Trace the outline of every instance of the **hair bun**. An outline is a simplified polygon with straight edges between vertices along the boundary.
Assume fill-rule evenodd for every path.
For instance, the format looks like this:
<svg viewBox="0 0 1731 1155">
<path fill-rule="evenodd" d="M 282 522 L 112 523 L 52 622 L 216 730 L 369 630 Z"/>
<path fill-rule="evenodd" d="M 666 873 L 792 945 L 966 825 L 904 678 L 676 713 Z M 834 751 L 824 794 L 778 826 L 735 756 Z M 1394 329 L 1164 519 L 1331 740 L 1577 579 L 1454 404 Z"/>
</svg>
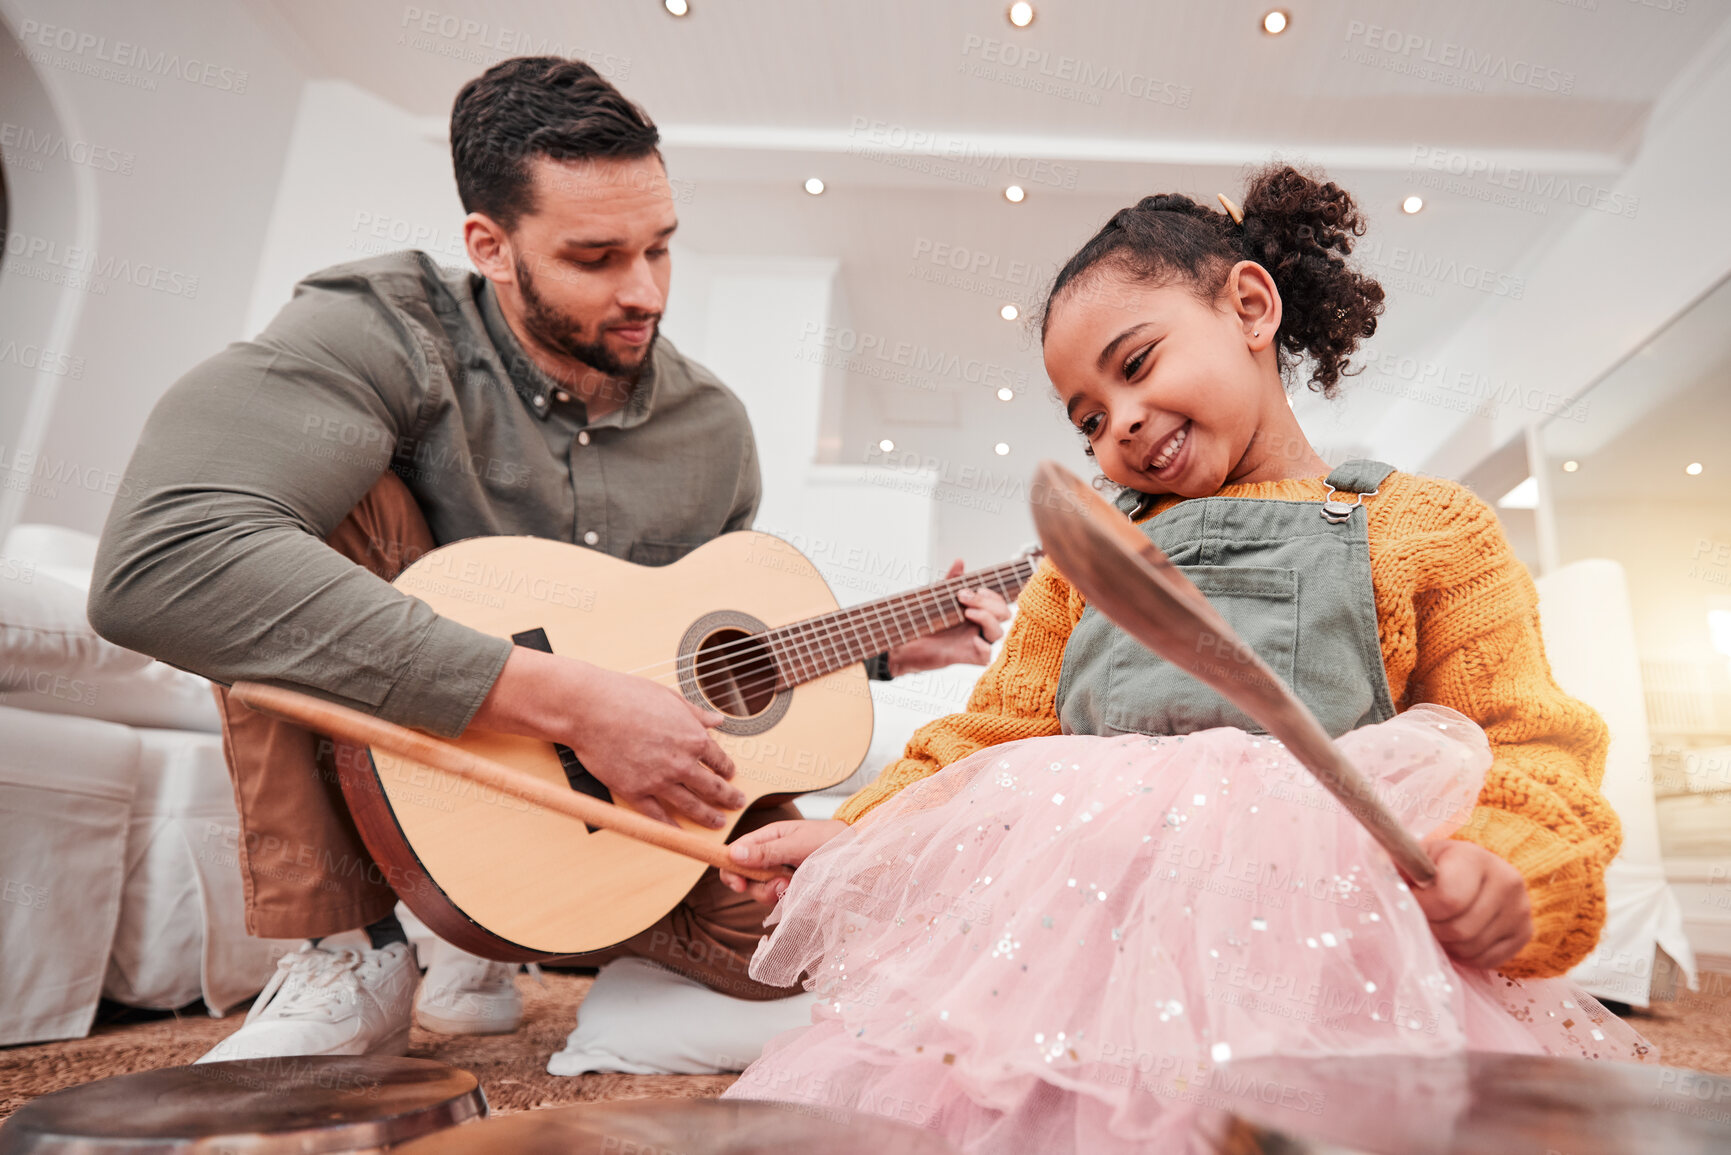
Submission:
<svg viewBox="0 0 1731 1155">
<path fill-rule="evenodd" d="M 1275 346 L 1283 375 L 1306 359 L 1310 360 L 1309 386 L 1332 398 L 1360 341 L 1373 335 L 1384 304 L 1384 291 L 1375 280 L 1359 273 L 1346 260 L 1364 229 L 1363 216 L 1346 190 L 1282 163 L 1253 172 L 1244 193 L 1242 226 L 1225 213 L 1177 193 L 1154 194 L 1119 212 L 1069 260 L 1056 277 L 1044 311 L 1045 319 L 1071 283 L 1103 265 L 1149 282 L 1165 282 L 1177 275 L 1192 281 L 1200 295 L 1213 300 L 1223 288 L 1229 270 L 1240 260 L 1251 259 L 1266 268 L 1281 296 L 1282 314 Z"/>
<path fill-rule="evenodd" d="M 1281 353 L 1291 362 L 1307 357 L 1312 361 L 1311 385 L 1330 397 L 1342 376 L 1352 374 L 1347 362 L 1361 341 L 1373 335 L 1384 306 L 1385 291 L 1374 279 L 1361 274 L 1346 261 L 1366 227 L 1363 215 L 1349 193 L 1338 185 L 1307 174 L 1290 165 L 1272 165 L 1254 174 L 1246 188 L 1241 246 L 1246 256 L 1267 268 L 1282 296 L 1283 314 L 1277 338 Z"/>
</svg>

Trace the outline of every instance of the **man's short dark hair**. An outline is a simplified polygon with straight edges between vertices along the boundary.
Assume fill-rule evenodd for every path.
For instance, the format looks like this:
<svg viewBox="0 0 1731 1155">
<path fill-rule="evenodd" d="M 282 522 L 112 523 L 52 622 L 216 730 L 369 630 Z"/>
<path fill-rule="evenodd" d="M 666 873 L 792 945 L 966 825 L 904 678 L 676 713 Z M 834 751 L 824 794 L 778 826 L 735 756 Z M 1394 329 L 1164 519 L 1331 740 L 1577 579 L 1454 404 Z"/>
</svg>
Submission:
<svg viewBox="0 0 1731 1155">
<path fill-rule="evenodd" d="M 517 57 L 498 63 L 463 87 L 453 105 L 450 134 L 457 187 L 465 212 L 482 212 L 508 230 L 535 208 L 529 161 L 539 155 L 562 161 L 600 158 L 630 160 L 658 154 L 658 130 L 648 116 L 587 63 L 558 57 Z"/>
</svg>

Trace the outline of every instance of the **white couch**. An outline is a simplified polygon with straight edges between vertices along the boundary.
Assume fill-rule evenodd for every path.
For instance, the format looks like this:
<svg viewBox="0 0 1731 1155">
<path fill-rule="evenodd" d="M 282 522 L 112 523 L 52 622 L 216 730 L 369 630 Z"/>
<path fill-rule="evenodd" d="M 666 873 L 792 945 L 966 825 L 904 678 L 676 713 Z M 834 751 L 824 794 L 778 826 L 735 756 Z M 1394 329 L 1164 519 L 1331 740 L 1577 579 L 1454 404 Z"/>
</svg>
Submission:
<svg viewBox="0 0 1731 1155">
<path fill-rule="evenodd" d="M 1657 781 L 1659 829 L 1667 876 L 1682 906 L 1685 928 L 1697 952 L 1731 958 L 1731 744 L 1668 749 Z"/>
<path fill-rule="evenodd" d="M 1549 664 L 1561 689 L 1595 709 L 1604 719 L 1611 734 L 1602 791 L 1621 819 L 1623 846 L 1607 870 L 1607 919 L 1598 947 L 1570 976 L 1591 994 L 1645 1008 L 1655 997 L 1668 997 L 1669 977 L 1659 949 L 1679 966 L 1691 987 L 1695 985 L 1696 962 L 1678 898 L 1668 880 L 1661 856 L 1660 832 L 1651 761 L 1647 711 L 1627 583 L 1621 565 L 1605 558 L 1576 561 L 1538 579 L 1540 623 Z"/>
<path fill-rule="evenodd" d="M 89 628 L 84 608 L 96 541 L 92 536 L 56 527 L 16 526 L 0 549 L 0 961 L 0 1046 L 87 1034 L 100 996 L 136 1006 L 171 1010 L 201 999 L 215 1016 L 260 990 L 289 944 L 245 935 L 240 878 L 234 860 L 239 827 L 221 747 L 220 726 L 208 681 L 107 643 Z"/>
</svg>

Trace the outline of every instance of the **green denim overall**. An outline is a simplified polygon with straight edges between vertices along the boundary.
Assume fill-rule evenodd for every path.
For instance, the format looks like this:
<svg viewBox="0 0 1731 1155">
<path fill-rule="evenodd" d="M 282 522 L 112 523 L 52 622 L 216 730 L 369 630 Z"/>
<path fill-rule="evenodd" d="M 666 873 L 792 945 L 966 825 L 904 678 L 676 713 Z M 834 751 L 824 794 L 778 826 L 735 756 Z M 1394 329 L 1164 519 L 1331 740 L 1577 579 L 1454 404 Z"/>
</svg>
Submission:
<svg viewBox="0 0 1731 1155">
<path fill-rule="evenodd" d="M 1366 500 L 1393 470 L 1379 462 L 1351 461 L 1330 472 L 1326 482 L 1334 491 L 1327 502 L 1228 497 L 1185 500 L 1138 526 L 1194 582 L 1242 639 L 1262 657 L 1316 715 L 1331 737 L 1393 717 L 1395 713 L 1381 653 L 1369 560 Z M 1178 735 L 1226 725 L 1260 733 L 1261 727 L 1205 684 L 1154 654 L 1090 606 L 1086 607 L 1065 648 L 1055 699 L 1064 733 Z M 1131 491 L 1120 502 L 1127 512 L 1143 496 Z M 1343 502 L 1335 494 L 1361 495 Z"/>
</svg>

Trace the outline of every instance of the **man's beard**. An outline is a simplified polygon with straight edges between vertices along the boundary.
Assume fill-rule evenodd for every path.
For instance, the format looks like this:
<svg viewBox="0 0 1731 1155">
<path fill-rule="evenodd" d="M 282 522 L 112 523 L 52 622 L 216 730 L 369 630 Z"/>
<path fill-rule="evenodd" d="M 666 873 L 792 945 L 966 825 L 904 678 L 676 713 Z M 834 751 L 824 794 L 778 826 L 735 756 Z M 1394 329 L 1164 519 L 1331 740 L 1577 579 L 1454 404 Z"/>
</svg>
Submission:
<svg viewBox="0 0 1731 1155">
<path fill-rule="evenodd" d="M 583 340 L 581 325 L 551 308 L 536 291 L 528 268 L 519 256 L 515 270 L 524 305 L 524 326 L 532 337 L 546 347 L 569 356 L 597 371 L 628 385 L 637 385 L 650 362 L 649 353 L 658 334 L 659 314 L 627 312 L 621 320 L 626 323 L 652 322 L 651 337 L 639 359 L 634 363 L 625 362 L 604 345 L 601 331 L 593 342 Z"/>
</svg>

